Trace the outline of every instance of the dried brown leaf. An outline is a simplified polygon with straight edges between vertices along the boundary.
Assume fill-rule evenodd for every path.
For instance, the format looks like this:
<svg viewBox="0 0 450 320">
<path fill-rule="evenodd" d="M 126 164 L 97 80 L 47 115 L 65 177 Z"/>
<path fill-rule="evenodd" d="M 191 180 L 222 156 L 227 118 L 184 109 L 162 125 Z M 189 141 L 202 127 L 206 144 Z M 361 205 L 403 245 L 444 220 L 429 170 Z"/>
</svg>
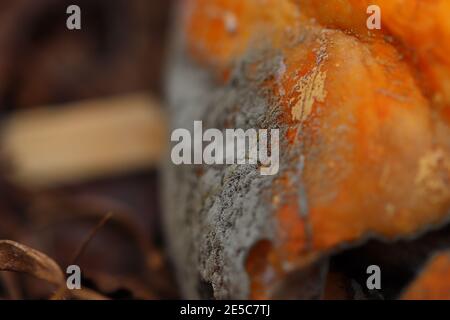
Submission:
<svg viewBox="0 0 450 320">
<path fill-rule="evenodd" d="M 56 230 L 69 223 L 71 227 L 77 225 L 85 225 L 94 221 L 100 221 L 107 219 L 106 236 L 117 235 L 121 238 L 112 237 L 112 242 L 106 243 L 100 238 L 102 245 L 113 245 L 117 249 L 113 251 L 98 252 L 94 255 L 87 250 L 88 259 L 82 258 L 84 273 L 92 282 L 98 291 L 108 296 L 117 291 L 124 292 L 129 292 L 131 296 L 143 299 L 153 299 L 157 297 L 177 297 L 176 286 L 170 273 L 165 256 L 146 234 L 142 227 L 131 212 L 127 211 L 127 207 L 119 202 L 100 197 L 91 196 L 77 197 L 71 197 L 57 193 L 39 197 L 34 201 L 29 210 L 29 216 L 34 226 L 38 226 L 42 230 Z M 61 258 L 59 250 L 54 256 L 73 265 L 74 256 Z M 62 291 L 53 296 L 53 299 L 62 299 L 65 295 Z M 113 282 L 110 286 L 102 280 L 107 276 L 116 280 L 107 280 Z M 79 256 L 79 251 L 83 252 L 86 245 L 82 244 L 81 248 L 70 250 L 77 250 L 75 256 Z M 124 263 L 122 258 L 123 253 L 127 255 L 128 262 Z M 114 212 L 113 216 L 105 217 L 105 212 Z M 55 238 L 51 238 L 50 243 L 53 243 Z M 89 236 L 84 242 L 92 237 Z M 134 280 L 129 280 L 130 276 Z M 99 224 L 103 225 L 105 221 Z"/>
<path fill-rule="evenodd" d="M 63 273 L 56 262 L 44 254 L 36 250 L 19 243 L 9 240 L 0 240 L 0 271 L 10 271 L 24 273 L 28 274 L 34 277 L 51 283 L 57 285 L 61 285 L 65 280 Z"/>
</svg>

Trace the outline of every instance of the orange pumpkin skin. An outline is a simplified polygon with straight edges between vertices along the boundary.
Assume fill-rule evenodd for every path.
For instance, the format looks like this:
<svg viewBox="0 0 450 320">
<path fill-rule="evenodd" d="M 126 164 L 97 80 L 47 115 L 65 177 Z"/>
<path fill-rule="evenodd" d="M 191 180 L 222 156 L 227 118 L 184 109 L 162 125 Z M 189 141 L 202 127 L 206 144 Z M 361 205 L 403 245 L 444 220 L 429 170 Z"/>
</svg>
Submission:
<svg viewBox="0 0 450 320">
<path fill-rule="evenodd" d="M 276 231 L 269 242 L 256 241 L 248 250 L 245 266 L 249 281 L 248 298 L 270 298 L 276 285 L 290 272 L 303 268 L 347 246 L 351 246 L 371 237 L 390 239 L 410 237 L 445 222 L 449 218 L 450 198 L 450 79 L 450 2 L 443 0 L 430 1 L 410 0 L 329 0 L 325 1 L 303 0 L 186 0 L 183 5 L 184 53 L 196 66 L 213 76 L 218 87 L 226 87 L 236 81 L 236 70 L 245 67 L 245 85 L 270 102 L 266 114 L 278 111 L 273 125 L 283 128 L 282 168 L 271 184 L 269 200 L 263 199 L 271 209 L 269 224 L 274 222 Z M 366 29 L 368 4 L 379 4 L 382 14 L 382 29 L 373 31 Z M 272 71 L 264 71 L 268 60 L 275 58 L 277 65 Z M 236 110 L 246 110 L 246 105 L 238 105 Z M 222 285 L 213 281 L 213 288 Z"/>
<path fill-rule="evenodd" d="M 414 281 L 408 287 L 402 295 L 403 300 L 450 300 L 450 252 L 443 252 L 432 257 L 424 269 Z"/>
</svg>

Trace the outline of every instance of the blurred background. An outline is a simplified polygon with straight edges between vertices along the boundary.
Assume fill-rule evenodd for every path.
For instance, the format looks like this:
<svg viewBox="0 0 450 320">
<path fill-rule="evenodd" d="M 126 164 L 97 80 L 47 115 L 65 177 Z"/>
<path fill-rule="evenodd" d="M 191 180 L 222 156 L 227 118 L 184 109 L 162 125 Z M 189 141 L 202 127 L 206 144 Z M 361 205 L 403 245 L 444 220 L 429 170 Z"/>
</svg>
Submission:
<svg viewBox="0 0 450 320">
<path fill-rule="evenodd" d="M 164 144 L 164 124 L 162 79 L 167 41 L 167 31 L 172 2 L 167 0 L 150 1 L 146 0 L 2 0 L 0 4 L 0 239 L 12 240 L 43 252 L 56 262 L 63 270 L 74 261 L 81 267 L 83 288 L 74 298 L 151 299 L 177 298 L 177 291 L 165 256 L 159 216 L 158 173 L 156 166 Z M 27 273 L 0 272 L 0 299 L 47 299 L 54 293 L 54 285 Z M 73 3 L 81 7 L 82 30 L 66 29 L 67 7 Z M 95 230 L 99 223 L 109 213 L 113 214 L 104 226 Z"/>
</svg>

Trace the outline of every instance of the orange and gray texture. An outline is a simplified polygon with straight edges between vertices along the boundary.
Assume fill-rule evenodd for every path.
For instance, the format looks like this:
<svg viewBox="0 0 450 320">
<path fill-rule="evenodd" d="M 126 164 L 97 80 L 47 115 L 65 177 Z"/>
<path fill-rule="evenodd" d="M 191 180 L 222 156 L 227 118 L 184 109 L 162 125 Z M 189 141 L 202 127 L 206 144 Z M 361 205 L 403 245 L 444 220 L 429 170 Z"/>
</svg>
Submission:
<svg viewBox="0 0 450 320">
<path fill-rule="evenodd" d="M 204 128 L 280 128 L 280 172 L 274 176 L 261 176 L 257 165 L 206 166 L 167 166 L 164 176 L 165 192 L 165 226 L 179 281 L 186 298 L 275 298 L 280 297 L 314 299 L 332 296 L 343 297 L 340 274 L 330 271 L 330 258 L 376 240 L 387 248 L 398 246 L 414 250 L 427 243 L 426 249 L 420 254 L 429 264 L 419 264 L 398 298 L 450 298 L 450 286 L 448 254 L 440 251 L 450 246 L 450 232 L 442 232 L 450 218 L 450 51 L 450 2 L 446 0 L 423 1 L 419 0 L 185 0 L 179 2 L 173 33 L 172 52 L 168 70 L 167 89 L 173 128 L 192 128 L 194 120 L 202 120 Z M 367 30 L 367 7 L 374 4 L 380 7 L 382 15 L 382 30 Z M 429 245 L 426 236 L 440 229 L 439 245 Z"/>
</svg>

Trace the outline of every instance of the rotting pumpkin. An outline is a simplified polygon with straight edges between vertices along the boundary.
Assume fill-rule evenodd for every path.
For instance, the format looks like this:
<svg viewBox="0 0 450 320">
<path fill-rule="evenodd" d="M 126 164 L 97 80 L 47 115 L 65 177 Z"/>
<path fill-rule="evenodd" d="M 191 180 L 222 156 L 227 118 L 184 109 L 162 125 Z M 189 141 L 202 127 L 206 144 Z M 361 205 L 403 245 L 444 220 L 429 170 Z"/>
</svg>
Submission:
<svg viewBox="0 0 450 320">
<path fill-rule="evenodd" d="M 414 237 L 447 222 L 450 216 L 450 60 L 450 2 L 443 0 L 430 2 L 397 0 L 368 1 L 364 0 L 266 0 L 262 6 L 260 0 L 185 0 L 180 7 L 179 32 L 174 42 L 175 54 L 169 70 L 169 102 L 174 114 L 173 127 L 190 127 L 193 121 L 202 119 L 207 126 L 219 128 L 236 127 L 280 128 L 285 137 L 280 145 L 281 167 L 277 177 L 256 177 L 256 168 L 168 167 L 165 172 L 166 192 L 166 228 L 169 242 L 185 295 L 191 298 L 201 297 L 207 292 L 217 298 L 273 298 L 280 285 L 293 274 L 314 271 L 318 288 L 326 287 L 325 272 L 329 257 L 344 248 L 356 246 L 371 238 L 389 241 Z M 371 4 L 379 5 L 382 11 L 382 30 L 369 31 L 366 27 L 366 7 Z M 307 293 L 301 298 L 314 298 Z"/>
</svg>

